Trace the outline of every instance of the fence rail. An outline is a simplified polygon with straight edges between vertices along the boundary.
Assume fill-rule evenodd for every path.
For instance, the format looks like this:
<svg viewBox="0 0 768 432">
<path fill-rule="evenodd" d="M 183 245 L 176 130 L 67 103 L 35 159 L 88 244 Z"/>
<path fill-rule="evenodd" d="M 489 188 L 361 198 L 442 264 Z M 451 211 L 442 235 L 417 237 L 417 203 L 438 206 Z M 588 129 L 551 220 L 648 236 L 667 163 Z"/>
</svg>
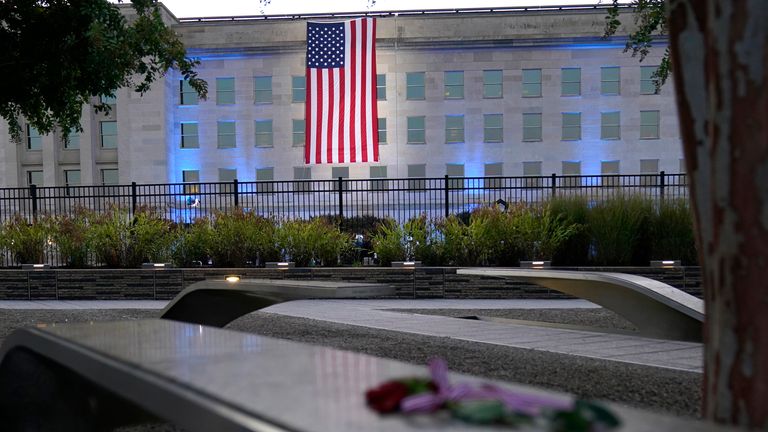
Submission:
<svg viewBox="0 0 768 432">
<path fill-rule="evenodd" d="M 348 217 L 361 216 L 390 217 L 401 222 L 422 214 L 432 217 L 442 217 L 494 204 L 537 203 L 559 196 L 580 196 L 597 203 L 618 194 L 641 195 L 656 200 L 689 199 L 685 174 L 667 174 L 662 171 L 657 174 L 573 176 L 477 177 L 408 178 L 394 179 L 347 179 L 240 182 L 149 184 L 90 186 L 37 187 L 0 189 L 0 221 L 5 221 L 17 213 L 31 221 L 40 214 L 54 215 L 70 214 L 80 207 L 103 213 L 115 206 L 126 208 L 132 213 L 143 207 L 151 207 L 173 221 L 188 223 L 199 217 L 210 216 L 216 211 L 229 212 L 238 207 L 265 216 L 292 219 L 329 215 Z"/>
</svg>

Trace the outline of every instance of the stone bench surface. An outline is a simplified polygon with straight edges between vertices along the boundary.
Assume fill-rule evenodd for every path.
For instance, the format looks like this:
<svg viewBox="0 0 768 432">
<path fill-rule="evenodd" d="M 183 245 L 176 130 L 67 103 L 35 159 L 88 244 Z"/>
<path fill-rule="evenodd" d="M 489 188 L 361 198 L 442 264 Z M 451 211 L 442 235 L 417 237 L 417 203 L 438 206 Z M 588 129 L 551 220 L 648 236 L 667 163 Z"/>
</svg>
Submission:
<svg viewBox="0 0 768 432">
<path fill-rule="evenodd" d="M 315 431 L 319 432 L 368 431 L 479 431 L 500 429 L 469 426 L 450 419 L 433 417 L 379 416 L 365 406 L 364 391 L 392 378 L 427 375 L 426 367 L 318 346 L 167 320 L 143 320 L 105 323 L 53 325 L 47 327 L 18 330 L 9 337 L 0 349 L 0 363 L 16 348 L 23 348 L 55 361 L 79 375 L 140 406 L 152 413 L 190 431 Z M 635 432 L 682 431 L 716 431 L 725 429 L 701 422 L 615 407 L 625 425 L 619 430 Z M 569 398 L 569 396 L 503 383 L 496 383 L 509 388 Z M 452 382 L 477 379 L 452 373 Z"/>
<path fill-rule="evenodd" d="M 645 277 L 620 273 L 600 272 L 588 272 L 545 269 L 494 268 L 466 268 L 457 270 L 457 274 L 501 277 L 529 281 L 539 285 L 585 299 L 611 310 L 636 325 L 640 334 L 651 337 L 692 341 L 702 341 L 702 323 L 704 319 L 704 305 L 703 301 L 667 284 Z"/>
<path fill-rule="evenodd" d="M 166 307 L 161 314 L 162 318 L 171 319 L 185 322 L 222 327 L 243 315 L 279 303 L 292 300 L 342 298 L 368 298 L 395 295 L 395 288 L 389 285 L 379 284 L 329 281 L 298 280 L 244 279 L 234 282 L 229 282 L 223 279 L 204 280 L 191 285 L 178 294 Z"/>
</svg>

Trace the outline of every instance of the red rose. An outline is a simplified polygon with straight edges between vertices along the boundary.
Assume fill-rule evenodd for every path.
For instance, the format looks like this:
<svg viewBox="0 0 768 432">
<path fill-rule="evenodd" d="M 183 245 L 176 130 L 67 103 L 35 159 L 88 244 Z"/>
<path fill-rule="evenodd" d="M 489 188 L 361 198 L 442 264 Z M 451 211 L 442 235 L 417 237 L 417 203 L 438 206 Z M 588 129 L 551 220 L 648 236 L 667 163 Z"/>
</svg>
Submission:
<svg viewBox="0 0 768 432">
<path fill-rule="evenodd" d="M 404 383 L 396 381 L 391 381 L 383 384 L 376 388 L 366 391 L 366 400 L 369 407 L 381 414 L 398 411 L 402 399 L 409 395 L 409 387 Z"/>
</svg>

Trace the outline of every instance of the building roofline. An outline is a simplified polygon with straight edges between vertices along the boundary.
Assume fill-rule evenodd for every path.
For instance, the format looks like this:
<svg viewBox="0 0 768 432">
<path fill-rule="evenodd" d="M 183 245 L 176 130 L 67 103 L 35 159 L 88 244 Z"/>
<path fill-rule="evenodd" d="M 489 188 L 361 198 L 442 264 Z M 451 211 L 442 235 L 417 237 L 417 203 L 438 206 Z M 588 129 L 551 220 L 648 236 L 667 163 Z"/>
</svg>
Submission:
<svg viewBox="0 0 768 432">
<path fill-rule="evenodd" d="M 217 16 L 209 17 L 198 17 L 176 18 L 179 23 L 204 23 L 227 22 L 259 21 L 294 20 L 369 17 L 415 17 L 466 14 L 514 14 L 537 13 L 552 13 L 566 11 L 576 12 L 583 11 L 608 10 L 613 5 L 553 5 L 547 6 L 494 7 L 417 10 L 337 12 L 333 13 L 288 14 L 268 15 Z M 631 5 L 617 5 L 621 9 L 632 9 Z"/>
</svg>

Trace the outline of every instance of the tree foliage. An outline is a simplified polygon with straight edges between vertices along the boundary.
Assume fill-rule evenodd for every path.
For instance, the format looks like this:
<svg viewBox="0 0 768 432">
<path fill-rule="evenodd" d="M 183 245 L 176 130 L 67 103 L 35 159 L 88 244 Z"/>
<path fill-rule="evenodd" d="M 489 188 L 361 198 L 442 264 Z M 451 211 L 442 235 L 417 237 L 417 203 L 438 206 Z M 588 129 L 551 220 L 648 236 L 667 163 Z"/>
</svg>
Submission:
<svg viewBox="0 0 768 432">
<path fill-rule="evenodd" d="M 82 106 L 90 103 L 93 96 L 113 97 L 117 88 L 128 87 L 143 95 L 149 90 L 152 83 L 172 68 L 177 69 L 203 99 L 207 93 L 207 83 L 199 78 L 195 68 L 200 62 L 186 57 L 185 49 L 175 33 L 164 23 L 157 0 L 131 0 L 133 8 L 130 14 L 124 14 L 118 6 L 105 0 L 1 0 L 0 5 L 0 72 L 3 78 L 0 82 L 0 115 L 9 123 L 12 136 L 17 140 L 21 134 L 20 119 L 23 118 L 42 133 L 49 133 L 59 128 L 65 136 L 70 129 L 79 129 Z M 95 106 L 97 111 L 106 111 L 110 107 L 100 103 Z"/>
<path fill-rule="evenodd" d="M 631 5 L 636 30 L 629 34 L 624 52 L 631 51 L 633 57 L 638 57 L 641 63 L 651 51 L 654 39 L 660 36 L 667 36 L 667 0 L 632 0 Z M 622 23 L 618 0 L 612 0 L 613 4 L 608 10 L 604 34 L 605 38 L 614 35 Z M 657 70 L 652 76 L 658 91 L 668 78 L 672 70 L 669 48 L 667 48 Z"/>
</svg>

